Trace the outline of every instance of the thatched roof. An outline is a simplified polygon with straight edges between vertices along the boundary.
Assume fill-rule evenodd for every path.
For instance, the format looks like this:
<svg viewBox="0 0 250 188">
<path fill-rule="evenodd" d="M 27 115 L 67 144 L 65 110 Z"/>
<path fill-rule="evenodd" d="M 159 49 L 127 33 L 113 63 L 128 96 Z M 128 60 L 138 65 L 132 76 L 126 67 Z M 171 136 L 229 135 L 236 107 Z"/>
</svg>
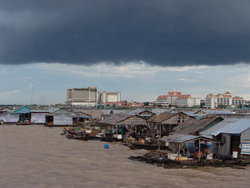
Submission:
<svg viewBox="0 0 250 188">
<path fill-rule="evenodd" d="M 175 113 L 165 112 L 163 113 L 162 113 L 158 115 L 156 114 L 149 118 L 148 121 L 154 123 L 159 123 L 168 119 L 178 114 Z"/>
<path fill-rule="evenodd" d="M 211 126 L 211 127 L 216 124 L 223 120 L 223 118 L 219 117 L 211 116 L 207 116 L 199 120 L 192 118 L 188 120 L 183 123 L 180 124 L 172 130 L 174 130 L 174 133 L 183 134 L 197 134 L 205 128 L 209 126 Z"/>
<path fill-rule="evenodd" d="M 147 125 L 147 121 L 143 118 L 138 115 L 121 114 L 114 114 L 110 116 L 109 116 L 106 118 L 100 121 L 99 123 L 103 125 L 116 125 L 120 123 L 120 124 L 135 125 Z"/>
<path fill-rule="evenodd" d="M 149 118 L 148 121 L 152 123 L 160 123 L 169 119 L 175 116 L 179 116 L 183 115 L 191 117 L 191 116 L 188 115 L 182 112 L 175 113 L 165 112 L 163 113 L 162 113 L 159 115 L 156 114 Z"/>
<path fill-rule="evenodd" d="M 120 121 L 124 120 L 129 117 L 131 116 L 127 114 L 114 114 L 110 116 L 109 116 L 106 118 L 100 121 L 101 124 L 111 125 L 115 125 L 119 123 Z"/>
<path fill-rule="evenodd" d="M 125 119 L 119 122 L 119 124 L 128 125 L 133 125 L 131 126 L 140 125 L 148 125 L 147 120 L 139 115 L 133 115 L 129 117 L 128 117 Z"/>
<path fill-rule="evenodd" d="M 59 116 L 57 115 L 62 116 L 60 115 L 71 117 L 69 116 L 73 117 L 77 117 L 79 116 L 75 113 L 65 109 L 62 109 L 55 111 L 51 113 L 46 114 L 46 116 Z"/>
<path fill-rule="evenodd" d="M 93 118 L 100 119 L 101 117 L 101 113 L 103 112 L 99 109 L 71 109 L 74 113 L 79 113 L 77 114 L 81 113 L 80 114 L 82 113 L 90 116 Z"/>
</svg>

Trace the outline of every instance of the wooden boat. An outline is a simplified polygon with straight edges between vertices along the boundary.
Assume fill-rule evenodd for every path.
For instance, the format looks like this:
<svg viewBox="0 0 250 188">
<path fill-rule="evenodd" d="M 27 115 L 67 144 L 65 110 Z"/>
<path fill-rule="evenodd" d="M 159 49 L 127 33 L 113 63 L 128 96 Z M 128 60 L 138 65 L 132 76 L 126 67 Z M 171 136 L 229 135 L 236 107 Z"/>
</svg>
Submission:
<svg viewBox="0 0 250 188">
<path fill-rule="evenodd" d="M 103 137 L 99 140 L 107 142 L 121 142 L 124 140 L 120 139 L 119 139 L 115 137 Z"/>
<path fill-rule="evenodd" d="M 165 150 L 169 149 L 167 146 L 163 145 L 162 144 L 159 148 L 159 145 L 155 144 L 147 144 L 135 143 L 131 143 L 133 144 L 128 144 L 128 147 L 131 149 L 139 149 L 152 150 L 156 150 L 160 149 L 161 150 Z"/>
<path fill-rule="evenodd" d="M 111 142 L 123 142 L 123 140 L 122 135 L 119 135 L 119 136 L 115 134 L 103 134 L 100 136 L 100 140 L 102 141 Z"/>
<path fill-rule="evenodd" d="M 16 125 L 30 125 L 34 122 L 28 121 L 25 121 L 21 122 L 17 122 Z"/>
<path fill-rule="evenodd" d="M 84 135 L 77 135 L 73 134 L 69 134 L 65 136 L 69 139 L 85 140 L 88 140 L 88 136 Z"/>
</svg>

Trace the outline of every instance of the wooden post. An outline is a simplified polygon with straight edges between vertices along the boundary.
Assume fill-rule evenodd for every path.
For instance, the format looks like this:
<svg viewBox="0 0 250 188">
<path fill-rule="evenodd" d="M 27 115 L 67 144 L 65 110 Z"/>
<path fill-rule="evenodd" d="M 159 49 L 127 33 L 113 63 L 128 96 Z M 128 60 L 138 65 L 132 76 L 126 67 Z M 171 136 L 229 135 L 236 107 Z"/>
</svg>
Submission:
<svg viewBox="0 0 250 188">
<path fill-rule="evenodd" d="M 178 159 L 180 159 L 180 142 L 178 145 Z"/>
<path fill-rule="evenodd" d="M 200 151 L 201 153 L 200 148 L 200 138 L 199 141 L 199 161 L 201 161 L 200 154 L 201 154 Z"/>
<path fill-rule="evenodd" d="M 118 129 L 119 125 L 116 125 L 116 135 L 118 139 L 118 133 L 119 127 Z"/>
<path fill-rule="evenodd" d="M 161 137 L 161 125 L 160 123 L 159 134 L 159 138 L 157 139 L 160 139 Z M 160 153 L 160 141 L 158 140 L 158 147 Z"/>
<path fill-rule="evenodd" d="M 218 154 L 218 158 L 220 158 L 220 144 L 219 142 Z"/>
<path fill-rule="evenodd" d="M 162 133 L 162 124 L 160 124 L 160 125 L 159 137 L 161 138 L 161 133 L 162 135 L 161 131 Z"/>
</svg>

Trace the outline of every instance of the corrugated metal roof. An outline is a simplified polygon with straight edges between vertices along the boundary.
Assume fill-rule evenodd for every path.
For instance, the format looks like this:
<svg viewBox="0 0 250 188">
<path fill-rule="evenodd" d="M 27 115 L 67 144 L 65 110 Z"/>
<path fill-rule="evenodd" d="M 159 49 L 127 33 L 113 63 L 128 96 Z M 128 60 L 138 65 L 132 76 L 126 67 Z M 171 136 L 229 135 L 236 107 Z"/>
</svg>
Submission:
<svg viewBox="0 0 250 188">
<path fill-rule="evenodd" d="M 223 120 L 223 118 L 219 117 L 209 116 L 211 117 L 207 116 L 199 120 L 192 118 L 182 123 L 181 123 L 173 129 L 174 131 L 175 132 L 179 134 L 196 134 L 198 133 L 208 126 L 212 126 L 219 122 Z"/>
<path fill-rule="evenodd" d="M 203 110 L 203 112 L 205 112 L 207 114 L 234 114 L 236 113 L 228 110 Z"/>
<path fill-rule="evenodd" d="M 31 109 L 29 107 L 25 106 L 22 107 L 14 111 L 14 113 L 19 114 L 26 114 L 31 112 Z"/>
<path fill-rule="evenodd" d="M 161 115 L 156 114 L 152 116 L 148 119 L 148 121 L 158 123 L 162 122 L 176 115 L 178 115 L 178 113 L 175 113 L 165 112 L 163 113 L 159 114 Z"/>
<path fill-rule="evenodd" d="M 250 119 L 248 118 L 244 118 L 246 119 L 241 119 L 238 121 L 234 123 L 230 123 L 218 130 L 212 133 L 211 134 L 215 136 L 219 135 L 220 133 L 233 134 L 239 134 L 250 128 Z"/>
<path fill-rule="evenodd" d="M 199 136 L 190 135 L 186 135 L 186 136 L 175 138 L 172 139 L 168 142 L 172 142 L 179 143 L 190 141 L 194 139 L 199 138 Z"/>
<path fill-rule="evenodd" d="M 45 109 L 41 110 L 31 110 L 31 113 L 50 113 L 49 110 L 43 110 Z"/>
<path fill-rule="evenodd" d="M 124 114 L 128 112 L 128 110 L 102 110 L 102 112 L 100 112 L 104 115 L 115 114 Z"/>
<path fill-rule="evenodd" d="M 206 130 L 201 132 L 200 135 L 206 135 L 206 136 L 210 135 L 214 132 L 222 128 L 230 123 L 234 123 L 240 120 L 239 118 L 224 118 L 224 120 L 223 120 L 210 128 Z"/>
<path fill-rule="evenodd" d="M 199 136 L 184 134 L 172 134 L 174 135 L 165 136 L 158 140 L 169 142 L 180 143 L 189 141 L 194 139 L 199 138 Z"/>
<path fill-rule="evenodd" d="M 105 119 L 100 121 L 101 124 L 104 124 L 115 125 L 119 122 L 131 116 L 127 114 L 114 114 L 110 116 Z"/>
<path fill-rule="evenodd" d="M 138 109 L 128 112 L 129 115 L 135 115 L 140 113 L 146 110 L 144 109 Z"/>
<path fill-rule="evenodd" d="M 178 143 L 182 143 L 190 141 L 198 140 L 198 139 L 210 141 L 217 142 L 219 141 L 212 139 L 208 137 L 200 136 L 191 135 L 187 134 L 172 134 L 174 135 L 165 136 L 160 139 L 159 140 L 167 142 Z"/>
<path fill-rule="evenodd" d="M 43 109 L 31 110 L 31 113 L 50 113 L 60 110 L 59 108 L 51 108 L 49 109 Z"/>
<path fill-rule="evenodd" d="M 195 111 L 181 111 L 184 113 L 190 116 L 194 116 L 193 117 L 195 116 Z"/>
<path fill-rule="evenodd" d="M 73 112 L 76 113 L 84 113 L 91 116 L 92 118 L 96 118 L 97 119 L 101 118 L 102 110 L 100 109 L 73 109 Z"/>
<path fill-rule="evenodd" d="M 170 112 L 174 110 L 172 109 L 152 109 L 152 112 L 159 115 L 160 114 L 166 112 Z"/>
<path fill-rule="evenodd" d="M 54 112 L 48 114 L 45 116 L 51 116 L 62 115 L 74 117 L 78 117 L 78 115 L 77 114 L 64 109 L 60 109 L 62 110 L 58 110 Z"/>
<path fill-rule="evenodd" d="M 86 119 L 91 119 L 93 117 L 86 115 L 85 116 L 83 115 L 78 117 Z"/>
<path fill-rule="evenodd" d="M 199 119 L 207 115 L 208 114 L 196 114 L 196 112 L 194 111 L 181 111 L 184 113 L 189 116 L 196 117 L 194 118 Z"/>
</svg>

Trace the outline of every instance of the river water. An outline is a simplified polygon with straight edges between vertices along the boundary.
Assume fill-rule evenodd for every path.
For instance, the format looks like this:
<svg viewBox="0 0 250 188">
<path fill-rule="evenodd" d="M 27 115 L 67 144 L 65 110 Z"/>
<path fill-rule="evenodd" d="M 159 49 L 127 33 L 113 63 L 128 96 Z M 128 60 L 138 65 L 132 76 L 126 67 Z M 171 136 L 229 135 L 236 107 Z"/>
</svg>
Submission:
<svg viewBox="0 0 250 188">
<path fill-rule="evenodd" d="M 86 141 L 70 140 L 61 135 L 62 128 L 51 128 L 40 126 L 29 125 L 25 126 L 7 125 L 0 126 L 0 188 L 11 187 L 53 188 L 68 187 L 122 187 L 126 188 L 143 187 L 157 188 L 164 187 L 181 187 L 185 188 L 194 187 L 200 187 L 204 188 L 209 187 L 249 187 L 250 167 L 245 169 L 217 168 L 183 169 L 166 169 L 152 165 L 136 161 L 129 160 L 128 157 L 132 155 L 142 155 L 147 151 L 143 150 L 132 150 L 118 143 L 108 143 L 111 149 L 104 149 L 105 142 L 93 141 Z"/>
</svg>

